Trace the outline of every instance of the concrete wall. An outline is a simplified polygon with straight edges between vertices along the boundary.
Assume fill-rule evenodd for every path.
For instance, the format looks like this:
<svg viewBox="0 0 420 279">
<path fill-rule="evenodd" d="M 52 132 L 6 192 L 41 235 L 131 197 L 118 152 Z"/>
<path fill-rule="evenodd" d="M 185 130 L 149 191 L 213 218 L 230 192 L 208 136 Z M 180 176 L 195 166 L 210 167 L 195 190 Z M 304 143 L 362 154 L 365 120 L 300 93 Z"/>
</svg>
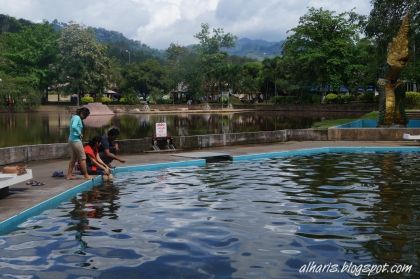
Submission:
<svg viewBox="0 0 420 279">
<path fill-rule="evenodd" d="M 288 141 L 327 141 L 328 139 L 328 130 L 326 129 L 288 129 L 290 130 L 285 130 L 287 131 L 287 135 Z"/>
<path fill-rule="evenodd" d="M 328 140 L 337 141 L 398 141 L 402 140 L 404 133 L 415 135 L 420 135 L 420 128 L 364 128 L 360 129 L 356 128 L 349 128 L 341 129 L 329 128 L 328 131 Z"/>
<path fill-rule="evenodd" d="M 197 149 L 238 144 L 266 143 L 287 141 L 287 130 L 280 130 L 278 131 L 269 131 L 242 133 L 222 134 L 187 136 L 182 136 L 174 137 L 174 142 L 177 149 Z M 60 143 L 56 144 L 45 144 L 21 146 L 14 147 L 0 148 L 0 165 L 40 160 L 69 158 L 69 151 L 66 143 Z M 140 139 L 136 139 L 120 140 L 119 143 L 122 154 L 134 154 L 152 150 L 152 138 L 144 138 Z"/>
<path fill-rule="evenodd" d="M 261 110 L 265 111 L 269 110 L 276 111 L 303 111 L 307 112 L 311 111 L 322 112 L 370 112 L 378 109 L 378 105 L 369 103 L 351 103 L 347 104 L 321 104 L 317 105 L 313 104 L 303 105 L 295 105 L 291 104 L 283 105 L 254 105 L 256 110 Z M 238 106 L 234 108 L 241 108 Z M 246 106 L 249 108 L 252 106 Z"/>
<path fill-rule="evenodd" d="M 281 130 L 279 131 L 269 131 L 242 133 L 222 134 L 204 135 L 188 136 L 174 137 L 174 142 L 177 149 L 196 149 L 229 145 L 240 144 L 266 143 L 287 141 L 287 130 Z M 55 144 L 46 144 L 19 146 L 14 147 L 0 148 L 0 165 L 4 165 L 16 163 L 40 160 L 69 158 L 69 152 L 67 143 L 59 143 Z M 152 150 L 152 138 L 144 138 L 140 139 L 136 139 L 120 140 L 119 143 L 122 154 L 134 154 Z"/>
<path fill-rule="evenodd" d="M 52 159 L 65 158 L 69 156 L 68 144 L 64 143 L 58 143 L 54 144 L 47 144 L 31 145 L 12 147 L 0 148 L 0 165 L 3 165 L 15 163 L 32 161 Z"/>
<path fill-rule="evenodd" d="M 242 144 L 259 144 L 290 141 L 344 141 L 348 140 L 357 141 L 395 141 L 402 140 L 402 133 L 408 133 L 416 135 L 420 134 L 420 128 L 401 128 L 349 129 L 298 129 L 239 133 L 183 136 L 174 137 L 174 142 L 177 149 L 182 149 L 186 150 Z M 16 163 L 40 160 L 69 158 L 69 151 L 66 143 L 59 143 L 55 144 L 45 144 L 0 148 L 0 165 L 4 165 Z M 121 152 L 123 154 L 136 154 L 152 150 L 152 138 L 143 138 L 139 139 L 131 139 L 119 141 Z"/>
</svg>

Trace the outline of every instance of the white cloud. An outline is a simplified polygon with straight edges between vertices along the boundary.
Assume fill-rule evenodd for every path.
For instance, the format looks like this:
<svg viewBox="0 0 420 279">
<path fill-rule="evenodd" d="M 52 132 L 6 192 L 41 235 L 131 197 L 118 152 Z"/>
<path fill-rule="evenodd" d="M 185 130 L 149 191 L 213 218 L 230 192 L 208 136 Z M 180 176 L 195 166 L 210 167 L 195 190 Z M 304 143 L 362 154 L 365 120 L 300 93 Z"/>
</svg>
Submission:
<svg viewBox="0 0 420 279">
<path fill-rule="evenodd" d="M 0 0 L 0 13 L 7 14 L 14 17 L 23 18 L 38 22 L 44 19 L 51 21 L 55 19 L 64 22 L 74 21 L 83 24 L 96 27 L 101 27 L 123 33 L 127 37 L 141 41 L 153 47 L 164 49 L 172 42 L 184 45 L 195 43 L 194 35 L 200 31 L 200 24 L 204 22 L 209 23 L 211 27 L 219 27 L 240 37 L 277 41 L 286 38 L 286 31 L 296 26 L 300 17 L 306 13 L 308 7 L 319 7 L 340 12 L 356 8 L 356 12 L 368 15 L 370 8 L 369 0 L 264 0 L 168 0 L 59 0 Z"/>
</svg>

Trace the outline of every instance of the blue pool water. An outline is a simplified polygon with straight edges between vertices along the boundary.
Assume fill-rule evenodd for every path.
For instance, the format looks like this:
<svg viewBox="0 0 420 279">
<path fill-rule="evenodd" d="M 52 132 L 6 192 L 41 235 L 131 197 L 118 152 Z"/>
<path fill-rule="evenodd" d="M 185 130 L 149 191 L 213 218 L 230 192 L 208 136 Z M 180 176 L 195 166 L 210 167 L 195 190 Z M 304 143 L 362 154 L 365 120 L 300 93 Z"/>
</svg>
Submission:
<svg viewBox="0 0 420 279">
<path fill-rule="evenodd" d="M 338 126 L 335 128 L 376 128 L 378 123 L 377 120 L 371 119 L 360 119 L 355 121 L 354 121 L 344 124 Z M 420 128 L 420 119 L 410 119 L 407 125 L 407 128 Z"/>
<path fill-rule="evenodd" d="M 352 262 L 356 264 L 413 264 L 412 272 L 388 278 L 419 278 L 420 244 L 418 238 L 420 234 L 420 159 L 417 153 L 388 153 L 384 154 L 323 154 L 233 163 L 216 163 L 205 166 L 118 174 L 113 185 L 107 184 L 82 193 L 73 199 L 30 219 L 13 232 L 0 237 L 0 277 L 9 278 L 357 278 L 346 273 L 299 274 L 300 267 L 312 261 L 320 264 Z"/>
</svg>

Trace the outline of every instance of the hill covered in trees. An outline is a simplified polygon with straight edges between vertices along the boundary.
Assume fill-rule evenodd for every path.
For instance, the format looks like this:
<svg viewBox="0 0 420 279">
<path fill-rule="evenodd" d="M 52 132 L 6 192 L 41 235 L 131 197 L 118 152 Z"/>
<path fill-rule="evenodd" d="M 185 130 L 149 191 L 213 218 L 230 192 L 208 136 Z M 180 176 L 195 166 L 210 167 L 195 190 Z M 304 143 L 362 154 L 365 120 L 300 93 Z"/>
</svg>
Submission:
<svg viewBox="0 0 420 279">
<path fill-rule="evenodd" d="M 295 104 L 296 98 L 312 100 L 312 94 L 340 93 L 340 87 L 344 86 L 352 91 L 362 86 L 375 85 L 378 78 L 382 78 L 386 61 L 386 43 L 391 40 L 410 4 L 412 10 L 419 10 L 419 3 L 405 0 L 406 6 L 383 5 L 389 0 L 373 1 L 373 9 L 369 17 L 358 15 L 351 11 L 342 13 L 310 7 L 285 42 L 272 43 L 259 40 L 241 39 L 237 40 L 234 34 L 226 33 L 220 28 L 212 28 L 206 23 L 201 24 L 201 31 L 194 35 L 199 44 L 188 47 L 172 44 L 165 50 L 156 50 L 140 42 L 125 38 L 121 33 L 69 23 L 50 22 L 36 23 L 0 15 L 0 110 L 12 103 L 16 109 L 19 104 L 24 107 L 35 105 L 45 98 L 51 89 L 61 94 L 77 94 L 81 97 L 88 94 L 99 100 L 107 88 L 122 93 L 122 102 L 135 103 L 142 97 L 157 102 L 176 102 L 178 97 L 182 103 L 186 98 L 198 101 L 223 101 L 226 92 L 249 96 L 250 100 L 264 94 L 264 99 L 289 97 Z M 400 78 L 414 83 L 420 84 L 420 52 L 415 51 L 419 36 L 418 30 L 420 17 L 413 15 L 411 23 L 410 44 L 410 58 Z M 392 16 L 392 20 L 379 16 L 384 12 Z"/>
<path fill-rule="evenodd" d="M 228 54 L 237 56 L 246 57 L 257 60 L 261 61 L 266 58 L 272 58 L 276 56 L 280 56 L 282 51 L 282 47 L 283 41 L 277 42 L 270 42 L 263 40 L 254 40 L 246 38 L 241 38 L 236 41 L 234 48 L 225 49 Z"/>
</svg>

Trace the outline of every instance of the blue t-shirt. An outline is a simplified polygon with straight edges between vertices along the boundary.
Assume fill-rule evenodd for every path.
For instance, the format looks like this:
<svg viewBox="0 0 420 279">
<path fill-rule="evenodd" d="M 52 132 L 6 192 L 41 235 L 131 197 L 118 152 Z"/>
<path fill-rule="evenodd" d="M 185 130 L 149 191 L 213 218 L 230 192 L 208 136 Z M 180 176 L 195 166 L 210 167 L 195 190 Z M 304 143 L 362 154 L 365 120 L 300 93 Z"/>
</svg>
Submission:
<svg viewBox="0 0 420 279">
<path fill-rule="evenodd" d="M 69 141 L 81 141 L 81 137 L 82 133 L 83 125 L 81 118 L 77 115 L 73 115 L 70 121 L 70 130 Z"/>
</svg>

